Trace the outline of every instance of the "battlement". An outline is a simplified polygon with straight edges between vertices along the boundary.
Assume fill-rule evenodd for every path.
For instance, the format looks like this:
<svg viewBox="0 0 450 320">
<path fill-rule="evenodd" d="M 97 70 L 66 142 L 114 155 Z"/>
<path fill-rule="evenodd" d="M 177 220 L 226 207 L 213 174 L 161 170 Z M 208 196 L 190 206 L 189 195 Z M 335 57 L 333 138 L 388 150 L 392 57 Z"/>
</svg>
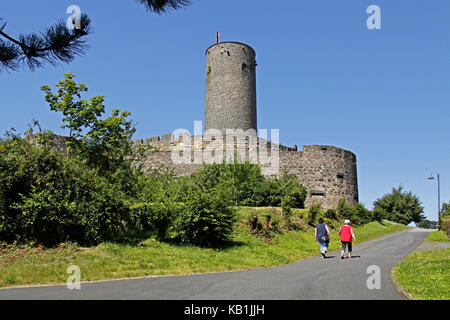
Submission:
<svg viewBox="0 0 450 320">
<path fill-rule="evenodd" d="M 154 136 L 143 139 L 136 139 L 132 141 L 134 146 L 149 145 L 153 147 L 154 149 L 162 151 L 170 151 L 174 148 L 179 148 L 181 145 L 186 148 L 186 136 L 179 137 L 175 138 L 173 134 L 166 134 L 161 136 Z M 221 143 L 224 147 L 225 151 L 228 145 L 226 139 L 210 139 L 209 137 L 201 136 L 189 136 L 189 138 L 192 149 L 209 147 L 213 148 Z M 260 145 L 268 148 L 272 148 L 272 142 L 258 137 L 254 142 L 251 137 L 246 136 L 243 142 L 246 147 L 249 148 L 256 145 L 257 149 Z M 277 144 L 280 151 L 284 151 L 297 152 L 298 150 L 297 144 L 291 147 L 289 147 L 279 144 Z M 232 145 L 236 148 L 239 142 L 238 139 L 233 139 Z M 196 143 L 196 141 L 201 143 Z"/>
</svg>

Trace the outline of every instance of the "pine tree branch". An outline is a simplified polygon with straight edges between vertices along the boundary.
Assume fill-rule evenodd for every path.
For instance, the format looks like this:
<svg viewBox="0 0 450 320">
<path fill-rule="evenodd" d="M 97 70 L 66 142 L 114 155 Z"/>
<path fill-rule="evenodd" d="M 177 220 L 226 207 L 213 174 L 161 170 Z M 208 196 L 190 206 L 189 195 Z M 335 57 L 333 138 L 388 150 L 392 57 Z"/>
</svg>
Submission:
<svg viewBox="0 0 450 320">
<path fill-rule="evenodd" d="M 190 5 L 191 4 L 191 0 L 136 0 L 140 3 L 144 5 L 147 9 L 148 10 L 154 12 L 158 14 L 166 13 L 167 11 L 180 9 L 181 7 Z"/>
<path fill-rule="evenodd" d="M 6 23 L 0 27 L 0 36 L 6 39 L 7 41 L 0 40 L 0 71 L 5 70 L 18 70 L 21 65 L 26 64 L 32 70 L 42 66 L 46 62 L 54 65 L 59 62 L 68 63 L 74 60 L 76 56 L 84 55 L 86 48 L 84 37 L 90 34 L 91 30 L 90 26 L 91 22 L 88 16 L 83 13 L 80 20 L 80 29 L 69 30 L 64 21 L 60 20 L 53 26 L 38 35 L 35 34 L 21 35 L 16 39 L 10 36 L 3 31 L 6 25 Z"/>
</svg>

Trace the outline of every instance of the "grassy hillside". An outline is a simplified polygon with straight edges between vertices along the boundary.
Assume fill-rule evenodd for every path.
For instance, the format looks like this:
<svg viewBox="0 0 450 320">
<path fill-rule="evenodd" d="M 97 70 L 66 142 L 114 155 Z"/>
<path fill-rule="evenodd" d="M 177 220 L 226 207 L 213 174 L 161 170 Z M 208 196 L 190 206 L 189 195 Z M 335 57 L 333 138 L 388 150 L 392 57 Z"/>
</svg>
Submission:
<svg viewBox="0 0 450 320">
<path fill-rule="evenodd" d="M 4 245 L 0 248 L 0 287 L 41 284 L 64 284 L 69 276 L 66 272 L 68 266 L 75 265 L 80 266 L 82 281 L 87 281 L 146 276 L 175 275 L 238 270 L 273 266 L 290 263 L 320 254 L 318 245 L 314 240 L 314 228 L 306 224 L 308 211 L 295 209 L 291 223 L 287 224 L 283 221 L 280 208 L 260 208 L 238 207 L 239 222 L 234 232 L 231 243 L 220 248 L 204 248 L 192 246 L 183 246 L 159 242 L 151 238 L 138 243 L 131 244 L 103 243 L 94 247 L 86 248 L 67 243 L 53 249 L 46 249 L 42 247 L 19 247 Z M 354 228 L 358 243 L 405 229 L 405 226 L 388 222 L 382 223 L 372 222 L 363 226 Z M 261 232 L 251 231 L 249 221 L 252 216 L 263 222 L 268 214 L 272 215 L 271 228 L 261 230 Z M 330 245 L 330 251 L 340 249 L 339 234 L 333 229 Z"/>
</svg>

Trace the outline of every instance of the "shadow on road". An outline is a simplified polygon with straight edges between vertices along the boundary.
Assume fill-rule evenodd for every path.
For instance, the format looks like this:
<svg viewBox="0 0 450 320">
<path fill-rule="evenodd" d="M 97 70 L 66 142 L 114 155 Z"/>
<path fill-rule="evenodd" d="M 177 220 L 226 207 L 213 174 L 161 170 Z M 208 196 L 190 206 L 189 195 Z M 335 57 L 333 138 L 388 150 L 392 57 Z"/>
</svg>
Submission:
<svg viewBox="0 0 450 320">
<path fill-rule="evenodd" d="M 335 255 L 333 256 L 326 256 L 325 259 L 340 258 L 340 255 L 339 257 Z M 351 259 L 357 258 L 361 258 L 361 256 L 357 255 L 353 255 Z M 344 259 L 349 259 L 348 256 L 345 256 Z"/>
</svg>

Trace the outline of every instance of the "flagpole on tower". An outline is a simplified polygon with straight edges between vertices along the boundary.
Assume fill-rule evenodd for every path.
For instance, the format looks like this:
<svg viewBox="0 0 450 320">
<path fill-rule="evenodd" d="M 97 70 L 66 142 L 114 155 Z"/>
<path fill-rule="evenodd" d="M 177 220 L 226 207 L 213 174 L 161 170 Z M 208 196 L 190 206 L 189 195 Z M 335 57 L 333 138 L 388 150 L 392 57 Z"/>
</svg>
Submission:
<svg viewBox="0 0 450 320">
<path fill-rule="evenodd" d="M 218 31 L 216 37 L 217 37 L 216 40 L 217 45 L 219 42 L 219 33 Z"/>
</svg>

